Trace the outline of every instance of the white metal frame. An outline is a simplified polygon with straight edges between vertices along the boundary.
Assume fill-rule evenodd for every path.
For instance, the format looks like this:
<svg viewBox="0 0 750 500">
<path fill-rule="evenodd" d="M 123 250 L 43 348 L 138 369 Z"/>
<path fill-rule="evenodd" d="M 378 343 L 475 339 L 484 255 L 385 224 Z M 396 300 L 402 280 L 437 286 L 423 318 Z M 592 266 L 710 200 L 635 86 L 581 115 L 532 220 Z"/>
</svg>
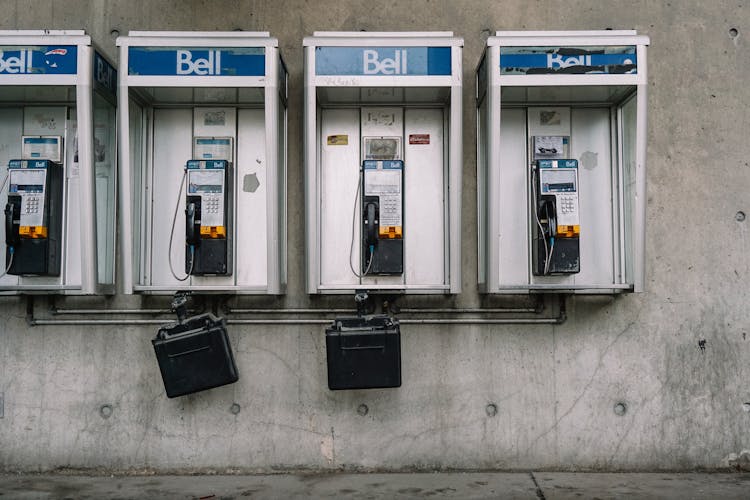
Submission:
<svg viewBox="0 0 750 500">
<path fill-rule="evenodd" d="M 647 119 L 647 48 L 650 42 L 648 37 L 631 30 L 610 31 L 499 31 L 487 40 L 487 46 L 477 70 L 477 93 L 486 88 L 487 110 L 487 150 L 485 186 L 478 185 L 478 191 L 487 188 L 487 201 L 479 209 L 486 241 L 479 244 L 479 260 L 480 264 L 479 289 L 484 293 L 568 292 L 594 294 L 613 294 L 631 291 L 643 292 L 645 279 L 646 163 Z M 632 214 L 623 214 L 621 201 L 614 200 L 615 218 L 632 217 L 633 236 L 633 250 L 615 247 L 615 257 L 622 265 L 621 275 L 615 274 L 613 282 L 608 285 L 591 285 L 531 284 L 519 285 L 500 282 L 500 269 L 499 240 L 502 230 L 499 226 L 498 215 L 503 207 L 498 185 L 499 168 L 502 161 L 499 144 L 502 108 L 501 97 L 502 88 L 507 86 L 526 87 L 563 86 L 606 86 L 625 85 L 634 87 L 637 101 L 636 160 L 635 184 Z M 635 46 L 638 68 L 637 74 L 565 74 L 501 75 L 500 70 L 500 47 L 534 47 Z M 622 176 L 621 147 L 619 140 L 613 144 L 612 156 L 614 165 L 613 177 Z M 624 276 L 624 256 L 617 252 L 633 251 L 633 279 L 627 283 Z M 479 71 L 484 62 L 486 71 L 486 81 L 479 83 Z M 616 196 L 621 200 L 623 193 L 622 183 L 618 181 L 619 191 Z M 477 147 L 482 148 L 481 137 L 477 135 Z M 477 94 L 477 118 L 481 97 Z M 621 138 L 621 129 L 611 131 Z M 482 262 L 486 265 L 482 277 Z M 615 228 L 617 237 L 621 228 Z M 478 182 L 483 177 L 477 173 Z"/>
<path fill-rule="evenodd" d="M 68 283 L 65 271 L 66 236 L 63 236 L 63 243 L 61 271 L 61 283 L 56 285 L 42 284 L 22 284 L 11 286 L 0 286 L 0 293 L 43 293 L 80 294 L 114 294 L 114 285 L 98 284 L 97 263 L 96 205 L 94 154 L 93 105 L 94 80 L 93 69 L 94 54 L 96 47 L 89 36 L 82 30 L 0 30 L 0 46 L 22 46 L 75 45 L 77 49 L 77 74 L 56 75 L 40 74 L 0 75 L 0 86 L 71 86 L 76 88 L 75 98 L 78 138 L 79 175 L 81 186 L 80 210 L 79 214 L 81 229 L 80 253 L 81 265 L 81 283 Z M 100 49 L 95 51 L 114 67 L 116 67 Z M 62 214 L 68 218 L 74 214 Z M 25 278 L 26 282 L 35 278 Z"/>
<path fill-rule="evenodd" d="M 447 182 L 448 222 L 446 249 L 447 263 L 446 285 L 441 287 L 421 284 L 387 285 L 362 285 L 369 290 L 427 294 L 446 293 L 456 294 L 461 292 L 461 197 L 463 153 L 462 142 L 462 60 L 463 38 L 455 37 L 452 32 L 333 32 L 321 31 L 304 38 L 304 128 L 306 268 L 307 278 L 306 282 L 308 294 L 331 293 L 350 293 L 356 288 L 349 285 L 325 285 L 321 283 L 320 236 L 321 217 L 320 208 L 320 146 L 317 95 L 317 87 L 444 87 L 450 89 L 450 104 L 447 119 L 446 135 L 448 174 Z M 343 76 L 315 74 L 315 48 L 320 47 L 451 47 L 451 74 L 443 76 L 422 76 L 410 75 L 388 76 L 350 75 Z"/>
<path fill-rule="evenodd" d="M 130 90 L 142 87 L 189 87 L 264 88 L 264 101 L 268 197 L 267 208 L 267 286 L 262 288 L 246 286 L 184 285 L 179 290 L 213 293 L 260 294 L 283 294 L 286 290 L 286 222 L 284 217 L 286 210 L 286 154 L 279 159 L 278 141 L 286 141 L 286 137 L 279 137 L 278 124 L 279 104 L 286 106 L 286 88 L 279 89 L 280 73 L 285 67 L 278 48 L 278 40 L 266 32 L 210 32 L 130 31 L 127 36 L 118 37 L 116 44 L 120 47 L 120 61 L 122 69 L 119 74 L 118 90 L 119 108 L 118 130 L 120 145 L 119 149 L 121 242 L 120 249 L 123 274 L 120 288 L 125 295 L 137 292 L 159 294 L 174 293 L 176 286 L 153 286 L 140 283 L 140 263 L 134 263 L 134 244 L 141 242 L 134 242 L 133 202 L 137 186 L 132 186 L 129 127 L 129 104 L 132 99 L 141 102 Z M 252 47 L 263 48 L 265 55 L 265 76 L 152 76 L 128 74 L 128 51 L 129 47 L 189 47 L 193 48 Z M 152 141 L 152 132 L 148 130 L 146 140 Z M 144 112 L 154 109 L 148 105 Z M 143 166 L 148 169 L 148 160 Z"/>
</svg>

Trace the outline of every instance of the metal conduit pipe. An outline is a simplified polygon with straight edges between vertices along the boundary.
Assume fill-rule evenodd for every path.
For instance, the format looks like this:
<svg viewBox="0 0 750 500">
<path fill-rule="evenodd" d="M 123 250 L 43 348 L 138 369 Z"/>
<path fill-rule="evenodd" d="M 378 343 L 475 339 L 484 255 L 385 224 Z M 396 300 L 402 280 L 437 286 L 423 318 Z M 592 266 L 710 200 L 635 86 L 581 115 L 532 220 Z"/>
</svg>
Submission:
<svg viewBox="0 0 750 500">
<path fill-rule="evenodd" d="M 422 325 L 429 324 L 455 324 L 462 325 L 485 324 L 560 324 L 565 321 L 565 317 L 556 317 L 552 318 L 501 318 L 497 319 L 479 318 L 466 318 L 446 319 L 440 318 L 406 319 L 398 320 L 402 324 Z M 164 325 L 166 320 L 110 319 L 37 319 L 29 319 L 30 326 L 39 326 L 56 325 L 60 326 L 103 325 L 131 325 L 135 326 L 154 325 Z M 226 324 L 247 325 L 298 325 L 315 324 L 324 325 L 331 324 L 334 320 L 298 319 L 228 319 Z"/>
<path fill-rule="evenodd" d="M 558 296 L 559 313 L 556 317 L 548 318 L 407 318 L 398 320 L 403 324 L 462 324 L 466 325 L 477 324 L 561 324 L 567 320 L 565 296 Z M 167 319 L 139 319 L 133 318 L 93 319 L 38 319 L 34 317 L 34 303 L 33 298 L 27 302 L 27 323 L 31 326 L 58 325 L 163 325 Z M 80 315 L 99 314 L 170 314 L 172 309 L 116 309 L 106 310 L 84 309 L 53 309 L 53 314 Z M 239 318 L 235 319 L 227 319 L 227 324 L 242 324 L 317 325 L 330 324 L 333 319 L 250 319 Z M 454 309 L 432 308 L 430 309 L 402 309 L 401 313 L 423 313 L 429 311 L 435 313 L 493 313 L 510 312 L 529 313 L 538 311 L 532 308 L 494 309 Z M 348 309 L 333 309 L 329 310 L 317 309 L 272 309 L 246 310 L 232 310 L 232 312 L 274 312 L 293 314 L 297 312 L 303 314 L 307 313 L 350 314 L 355 312 Z"/>
<path fill-rule="evenodd" d="M 50 310 L 52 315 L 83 315 L 106 314 L 139 314 L 148 315 L 171 314 L 175 313 L 170 309 L 70 309 L 52 308 Z M 246 314 L 250 313 L 265 314 L 356 314 L 356 309 L 250 309 L 236 309 L 232 308 L 227 311 L 228 314 Z"/>
<path fill-rule="evenodd" d="M 540 308 L 526 307 L 522 307 L 520 308 L 426 308 L 422 309 L 418 308 L 401 308 L 398 313 L 415 314 L 431 313 L 434 314 L 449 314 L 453 313 L 462 314 L 475 314 L 514 313 L 538 313 Z"/>
<path fill-rule="evenodd" d="M 400 309 L 398 313 L 411 314 L 472 314 L 535 313 L 539 312 L 539 308 L 520 308 L 409 308 Z M 140 314 L 147 315 L 174 314 L 171 309 L 73 309 L 51 308 L 50 312 L 54 315 L 81 315 L 110 314 L 136 315 Z M 356 310 L 352 309 L 264 309 L 232 308 L 227 311 L 228 314 L 356 314 Z"/>
<path fill-rule="evenodd" d="M 50 311 L 52 315 L 82 315 L 105 314 L 121 314 L 125 315 L 132 314 L 151 314 L 155 315 L 162 314 L 174 314 L 171 309 L 69 309 L 51 308 Z"/>
</svg>

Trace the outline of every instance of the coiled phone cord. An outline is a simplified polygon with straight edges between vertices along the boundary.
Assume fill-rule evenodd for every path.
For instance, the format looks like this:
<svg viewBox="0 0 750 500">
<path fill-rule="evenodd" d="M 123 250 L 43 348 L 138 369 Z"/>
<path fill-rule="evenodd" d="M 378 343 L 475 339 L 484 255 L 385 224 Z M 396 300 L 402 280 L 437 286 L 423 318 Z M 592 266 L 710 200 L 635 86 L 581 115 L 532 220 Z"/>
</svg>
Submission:
<svg viewBox="0 0 750 500">
<path fill-rule="evenodd" d="M 178 193 L 176 206 L 175 207 L 170 235 L 168 254 L 169 267 L 172 275 L 177 281 L 184 282 L 191 276 L 194 265 L 194 251 L 195 253 L 194 245 L 189 245 L 190 249 L 190 266 L 189 271 L 184 278 L 178 277 L 173 268 L 172 255 L 172 251 L 175 227 L 176 225 L 176 220 L 180 204 L 182 191 L 186 180 L 187 172 L 184 172 Z"/>
</svg>

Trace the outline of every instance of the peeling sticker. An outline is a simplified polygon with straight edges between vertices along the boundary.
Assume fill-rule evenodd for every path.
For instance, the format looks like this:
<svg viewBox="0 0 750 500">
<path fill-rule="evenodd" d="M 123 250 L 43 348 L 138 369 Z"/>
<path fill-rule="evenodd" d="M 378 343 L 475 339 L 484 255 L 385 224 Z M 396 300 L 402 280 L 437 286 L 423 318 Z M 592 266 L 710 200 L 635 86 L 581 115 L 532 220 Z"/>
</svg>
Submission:
<svg viewBox="0 0 750 500">
<path fill-rule="evenodd" d="M 204 114 L 204 126 L 225 126 L 226 122 L 226 111 L 211 111 Z"/>
<path fill-rule="evenodd" d="M 588 170 L 592 170 L 598 166 L 598 154 L 591 151 L 586 151 L 581 155 L 580 162 L 582 167 Z"/>
<path fill-rule="evenodd" d="M 327 137 L 327 145 L 348 145 L 348 135 L 330 135 L 328 136 Z"/>
<path fill-rule="evenodd" d="M 419 145 L 426 145 L 430 144 L 430 134 L 409 134 L 409 144 L 412 145 L 416 144 Z"/>
<path fill-rule="evenodd" d="M 260 185 L 256 172 L 251 174 L 246 174 L 243 178 L 243 192 L 253 193 L 257 190 Z"/>
</svg>

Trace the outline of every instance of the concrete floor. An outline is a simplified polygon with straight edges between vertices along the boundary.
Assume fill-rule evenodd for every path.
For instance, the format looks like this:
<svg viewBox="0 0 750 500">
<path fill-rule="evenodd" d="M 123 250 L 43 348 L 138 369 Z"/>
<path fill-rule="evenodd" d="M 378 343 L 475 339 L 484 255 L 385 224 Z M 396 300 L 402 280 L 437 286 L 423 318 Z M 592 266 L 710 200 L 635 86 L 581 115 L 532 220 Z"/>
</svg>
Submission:
<svg viewBox="0 0 750 500">
<path fill-rule="evenodd" d="M 174 475 L 96 476 L 61 474 L 0 474 L 0 497 L 19 500 L 54 499 L 150 499 L 276 499 L 329 498 L 362 499 L 402 499 L 421 498 L 444 499 L 569 499 L 596 498 L 601 500 L 625 498 L 666 499 L 745 499 L 750 497 L 750 473 L 701 474 L 695 473 L 451 473 L 343 474 L 213 475 L 178 476 Z"/>
</svg>

